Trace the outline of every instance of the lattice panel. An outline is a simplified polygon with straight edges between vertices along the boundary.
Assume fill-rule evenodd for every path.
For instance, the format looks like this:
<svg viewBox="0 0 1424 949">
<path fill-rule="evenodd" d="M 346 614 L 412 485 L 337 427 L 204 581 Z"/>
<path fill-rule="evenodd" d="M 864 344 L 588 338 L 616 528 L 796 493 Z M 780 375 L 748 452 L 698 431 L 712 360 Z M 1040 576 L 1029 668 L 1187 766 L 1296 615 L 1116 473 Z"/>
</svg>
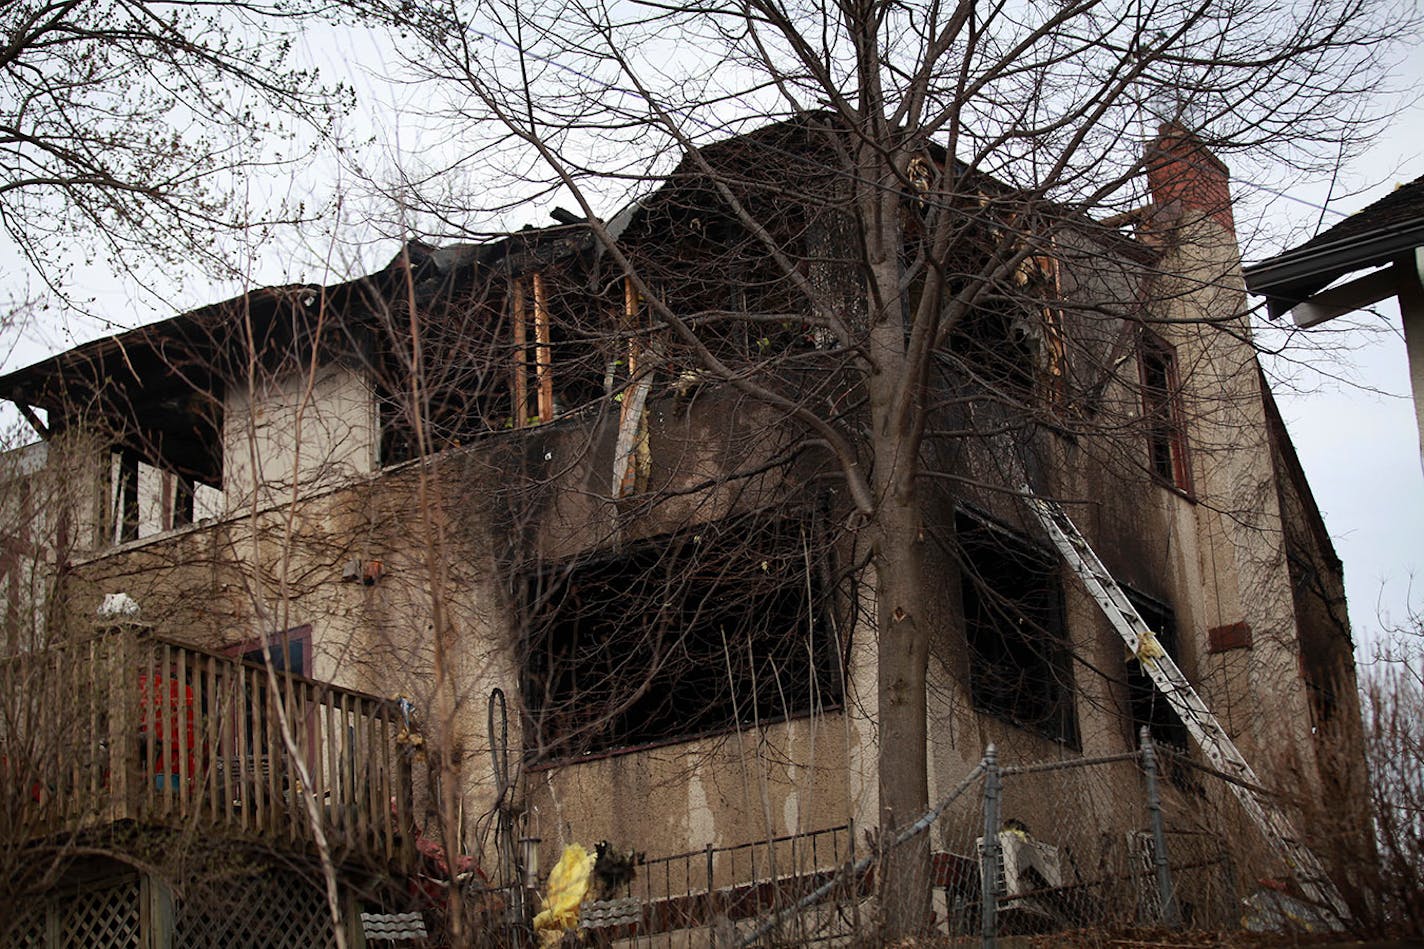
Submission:
<svg viewBox="0 0 1424 949">
<path fill-rule="evenodd" d="M 14 949 L 45 949 L 45 931 L 46 915 L 44 903 L 35 902 L 23 908 L 12 918 L 0 924 L 0 945 Z"/>
<path fill-rule="evenodd" d="M 209 899 L 204 891 L 193 891 L 189 899 L 175 907 L 174 949 L 204 949 L 217 946 L 261 946 L 267 949 L 320 949 L 334 945 L 332 922 L 323 889 L 312 881 L 291 872 L 270 872 L 262 876 L 235 881 Z"/>
<path fill-rule="evenodd" d="M 139 949 L 143 943 L 140 925 L 140 884 L 136 879 L 101 889 L 82 891 L 58 908 L 60 947 L 79 949 Z"/>
</svg>

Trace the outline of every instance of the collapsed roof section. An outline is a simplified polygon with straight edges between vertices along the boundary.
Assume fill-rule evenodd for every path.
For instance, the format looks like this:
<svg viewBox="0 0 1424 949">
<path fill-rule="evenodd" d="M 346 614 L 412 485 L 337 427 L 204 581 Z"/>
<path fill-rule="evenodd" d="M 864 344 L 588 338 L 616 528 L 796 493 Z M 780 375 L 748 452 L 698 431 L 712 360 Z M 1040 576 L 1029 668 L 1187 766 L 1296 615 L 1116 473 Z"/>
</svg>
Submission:
<svg viewBox="0 0 1424 949">
<path fill-rule="evenodd" d="M 119 446 L 199 483 L 220 486 L 222 477 L 221 431 L 225 392 L 257 370 L 267 373 L 309 364 L 313 356 L 384 371 L 400 364 L 382 349 L 382 336 L 410 334 L 409 316 L 393 317 L 413 294 L 428 333 L 469 339 L 496 333 L 473 324 L 501 320 L 512 279 L 558 267 L 596 297 L 623 294 L 622 273 L 613 273 L 593 229 L 575 215 L 556 210 L 556 225 L 523 230 L 485 242 L 435 247 L 413 239 L 378 272 L 334 285 L 299 284 L 259 289 L 154 324 L 100 339 L 0 377 L 0 396 L 15 402 L 44 436 L 84 420 L 101 420 Z M 776 240 L 801 242 L 795 265 L 805 270 L 853 262 L 829 259 L 824 235 L 835 230 L 842 258 L 854 241 L 845 168 L 855 136 L 829 114 L 809 113 L 705 146 L 684 158 L 654 194 L 627 206 L 603 226 L 640 266 L 664 257 L 670 306 L 699 308 L 709 302 L 698 298 L 676 299 L 675 280 L 687 281 L 699 256 L 667 252 L 666 242 L 734 245 L 742 216 L 751 215 Z M 1014 220 L 1014 229 L 1032 233 L 1035 219 L 1071 222 L 1135 260 L 1151 251 L 1120 232 L 1051 205 L 1038 195 L 1005 187 L 948 158 L 943 148 L 927 142 L 907 175 L 906 189 L 940 188 L 947 173 L 958 184 L 955 212 L 964 222 L 963 253 L 983 255 L 997 221 Z M 755 242 L 742 242 L 736 251 L 741 280 L 762 290 L 787 278 Z M 759 308 L 795 313 L 805 302 L 769 291 Z M 710 294 L 726 293 L 727 275 L 720 271 L 720 286 L 710 271 L 699 286 Z M 579 320 L 606 320 L 610 309 L 594 300 Z M 719 269 L 730 261 L 706 256 L 701 262 Z M 728 189 L 741 206 L 741 216 L 728 207 Z M 36 407 L 49 413 L 47 426 L 35 413 Z M 843 273 L 828 287 L 846 287 Z M 973 273 L 973 260 L 956 269 Z"/>
</svg>

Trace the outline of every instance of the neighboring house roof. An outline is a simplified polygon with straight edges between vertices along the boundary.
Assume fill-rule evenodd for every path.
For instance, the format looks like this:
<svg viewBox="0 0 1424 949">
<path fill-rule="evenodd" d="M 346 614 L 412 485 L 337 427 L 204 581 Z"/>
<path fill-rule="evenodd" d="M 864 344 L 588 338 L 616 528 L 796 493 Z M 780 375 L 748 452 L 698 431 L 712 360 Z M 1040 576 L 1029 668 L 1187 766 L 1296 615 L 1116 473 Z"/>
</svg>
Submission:
<svg viewBox="0 0 1424 949">
<path fill-rule="evenodd" d="M 1244 272 L 1248 291 L 1267 297 L 1272 317 L 1285 312 L 1345 274 L 1386 264 L 1424 244 L 1424 176 L 1421 176 L 1302 244 L 1270 259 L 1246 266 Z"/>
</svg>

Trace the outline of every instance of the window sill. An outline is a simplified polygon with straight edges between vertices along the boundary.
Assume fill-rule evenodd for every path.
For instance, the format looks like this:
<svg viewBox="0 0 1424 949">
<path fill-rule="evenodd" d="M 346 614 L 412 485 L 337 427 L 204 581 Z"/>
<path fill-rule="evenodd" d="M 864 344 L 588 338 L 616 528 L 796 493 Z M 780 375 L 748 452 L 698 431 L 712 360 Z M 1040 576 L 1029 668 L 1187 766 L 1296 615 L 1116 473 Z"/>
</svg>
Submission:
<svg viewBox="0 0 1424 949">
<path fill-rule="evenodd" d="M 1155 474 L 1151 474 L 1152 483 L 1194 505 L 1199 504 L 1199 500 L 1193 492 Z"/>
<path fill-rule="evenodd" d="M 638 744 L 596 751 L 577 756 L 549 758 L 535 761 L 525 756 L 525 772 L 538 773 L 635 754 L 729 736 L 756 728 L 764 728 L 843 712 L 843 704 L 825 706 L 818 710 L 771 718 L 762 719 L 756 726 L 748 725 L 741 728 L 730 726 L 687 735 L 681 735 Z"/>
</svg>

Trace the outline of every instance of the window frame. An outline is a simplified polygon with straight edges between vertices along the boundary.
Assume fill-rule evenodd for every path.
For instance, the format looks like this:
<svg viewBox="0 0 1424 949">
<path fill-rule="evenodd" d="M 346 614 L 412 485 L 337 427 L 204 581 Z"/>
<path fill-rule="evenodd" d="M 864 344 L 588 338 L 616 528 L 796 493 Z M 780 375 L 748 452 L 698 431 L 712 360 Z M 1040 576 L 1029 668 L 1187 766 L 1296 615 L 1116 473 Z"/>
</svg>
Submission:
<svg viewBox="0 0 1424 949">
<path fill-rule="evenodd" d="M 275 670 L 280 673 L 289 673 L 303 678 L 312 679 L 312 651 L 313 629 L 311 622 L 268 634 L 265 638 L 265 649 L 277 650 L 283 659 L 281 666 L 274 664 Z M 223 647 L 222 653 L 243 663 L 266 666 L 261 657 L 249 658 L 252 654 L 261 652 L 264 648 L 264 637 L 251 637 Z M 298 649 L 302 668 L 298 671 L 290 670 L 289 664 L 294 648 Z"/>
<path fill-rule="evenodd" d="M 655 675 L 638 689 L 656 699 L 653 710 L 669 718 L 647 714 L 639 697 L 625 707 L 615 693 L 612 700 L 621 707 L 597 728 L 564 734 L 559 720 L 581 701 L 577 687 L 566 689 L 563 681 L 591 671 L 595 677 L 608 673 L 581 656 L 572 660 L 559 654 L 567 646 L 593 651 L 594 660 L 619 661 L 636 669 L 648 629 L 611 618 L 611 599 L 624 596 L 628 586 L 604 603 L 584 598 L 577 585 L 582 570 L 588 584 L 611 581 L 626 569 L 630 586 L 636 584 L 647 567 L 636 558 L 680 558 L 693 563 L 697 575 L 717 566 L 715 546 L 725 537 L 732 552 L 751 531 L 764 531 L 777 542 L 796 538 L 798 525 L 819 540 L 818 518 L 813 514 L 768 518 L 765 513 L 733 517 L 644 540 L 614 554 L 604 549 L 525 572 L 517 581 L 520 622 L 518 663 L 526 715 L 524 753 L 527 767 L 536 768 L 598 760 L 844 709 L 848 645 L 842 624 L 833 622 L 834 594 L 818 542 L 810 546 L 811 585 L 800 573 L 749 594 L 733 575 L 691 580 L 674 568 L 682 598 L 673 615 L 690 608 L 697 627 L 690 629 L 673 622 L 677 637 L 662 644 L 664 652 L 695 659 L 700 637 L 729 613 L 742 613 L 733 629 L 734 644 L 748 649 L 749 668 L 737 668 L 736 683 L 714 692 L 698 675 L 696 662 Z M 765 664 L 792 665 L 805 656 L 805 687 L 780 694 L 781 703 L 769 712 L 761 691 L 776 692 L 776 679 L 757 682 L 756 670 Z M 756 624 L 758 617 L 774 617 L 793 604 L 799 628 L 794 637 Z M 678 701 L 707 706 L 686 718 L 675 716 Z M 806 562 L 803 548 L 787 546 L 785 559 Z M 732 603 L 704 618 L 707 603 Z M 575 597 L 577 614 L 561 618 L 558 611 L 572 608 L 568 597 Z M 725 675 L 720 654 L 713 680 Z M 703 561 L 701 544 L 715 531 Z M 554 597 L 561 601 L 549 614 L 542 614 Z M 647 591 L 661 596 L 654 576 Z M 734 584 L 740 592 L 735 597 L 724 591 Z"/>
<path fill-rule="evenodd" d="M 1060 558 L 1028 537 L 967 506 L 959 506 L 954 513 L 959 564 L 963 632 L 969 667 L 970 700 L 975 710 L 1074 750 L 1082 750 L 1073 669 L 1073 653 L 1065 602 Z M 1006 651 L 1021 648 L 1037 658 L 1039 667 L 1032 681 L 1022 681 L 1013 701 L 1006 704 L 983 686 L 985 675 L 1003 675 L 1005 655 L 996 664 L 983 638 L 989 631 L 979 617 L 986 611 L 986 602 L 976 588 L 981 580 L 988 581 L 982 566 L 974 567 L 975 548 L 990 551 L 1001 561 L 1023 568 L 1014 586 L 1026 592 L 1002 594 L 1005 599 L 1018 599 L 1021 605 L 1036 594 L 1040 602 L 1027 605 L 1042 612 L 1038 631 L 1024 631 L 1024 614 L 1019 614 L 1015 635 L 1004 636 L 1007 625 L 997 625 L 998 642 Z M 1032 644 L 1026 632 L 1034 633 L 1034 638 L 1048 637 L 1045 644 Z M 1006 624 L 1016 617 L 1001 612 L 997 619 Z M 1029 589 L 1037 579 L 1047 583 L 1040 591 Z M 1054 686 L 1046 701 L 1041 701 L 1045 685 Z M 977 533 L 992 541 L 965 541 Z M 1021 714 L 1038 706 L 1036 715 Z M 985 663 L 997 665 L 999 669 L 985 668 Z M 988 616 L 991 626 L 997 618 Z"/>
<path fill-rule="evenodd" d="M 1138 349 L 1139 392 L 1147 445 L 1146 467 L 1154 480 L 1190 496 L 1194 494 L 1184 401 L 1176 348 L 1151 330 L 1142 329 Z"/>
<path fill-rule="evenodd" d="M 1124 656 L 1124 684 L 1126 695 L 1126 716 L 1129 727 L 1129 748 L 1140 747 L 1140 729 L 1146 725 L 1156 747 L 1164 746 L 1176 756 L 1185 757 L 1192 753 L 1194 741 L 1186 725 L 1141 666 L 1141 661 L 1134 657 Z M 1123 585 L 1123 592 L 1157 639 L 1158 643 L 1172 660 L 1180 666 L 1182 640 L 1172 604 Z M 1200 792 L 1202 787 L 1188 766 L 1180 762 L 1177 757 L 1169 756 L 1164 759 L 1159 756 L 1159 767 L 1170 782 L 1180 790 Z M 1151 704 L 1146 716 L 1141 714 L 1144 704 Z"/>
</svg>

